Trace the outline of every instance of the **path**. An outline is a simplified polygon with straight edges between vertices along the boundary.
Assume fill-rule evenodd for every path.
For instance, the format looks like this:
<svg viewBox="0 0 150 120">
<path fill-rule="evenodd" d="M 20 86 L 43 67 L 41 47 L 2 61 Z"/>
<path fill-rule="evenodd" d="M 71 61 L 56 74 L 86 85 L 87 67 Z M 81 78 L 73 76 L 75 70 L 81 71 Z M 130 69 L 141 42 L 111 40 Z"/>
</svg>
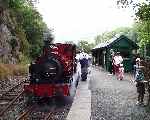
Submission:
<svg viewBox="0 0 150 120">
<path fill-rule="evenodd" d="M 129 80 L 133 79 L 132 76 L 126 75 L 124 80 L 122 81 L 118 81 L 115 76 L 111 75 L 113 76 L 108 75 L 108 73 L 102 70 L 103 69 L 92 69 L 91 78 L 91 84 L 90 89 L 91 87 L 92 94 L 91 98 L 92 110 L 91 116 L 92 120 L 150 120 L 150 112 L 148 112 L 148 108 L 146 107 L 138 106 L 136 105 L 137 97 L 136 89 L 135 84 L 134 84 Z"/>
</svg>

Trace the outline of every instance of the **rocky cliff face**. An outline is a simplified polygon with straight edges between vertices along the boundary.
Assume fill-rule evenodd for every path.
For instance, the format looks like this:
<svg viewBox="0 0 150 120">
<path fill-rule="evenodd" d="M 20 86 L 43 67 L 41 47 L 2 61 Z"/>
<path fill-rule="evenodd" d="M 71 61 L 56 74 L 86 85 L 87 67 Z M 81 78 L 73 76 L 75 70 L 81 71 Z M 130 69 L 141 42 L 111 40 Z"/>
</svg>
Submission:
<svg viewBox="0 0 150 120">
<path fill-rule="evenodd" d="M 10 11 L 6 9 L 1 6 L 0 7 L 0 63 L 12 63 L 14 64 L 18 62 L 19 54 L 20 45 L 19 40 L 14 33 L 16 23 L 14 18 L 10 16 Z"/>
</svg>

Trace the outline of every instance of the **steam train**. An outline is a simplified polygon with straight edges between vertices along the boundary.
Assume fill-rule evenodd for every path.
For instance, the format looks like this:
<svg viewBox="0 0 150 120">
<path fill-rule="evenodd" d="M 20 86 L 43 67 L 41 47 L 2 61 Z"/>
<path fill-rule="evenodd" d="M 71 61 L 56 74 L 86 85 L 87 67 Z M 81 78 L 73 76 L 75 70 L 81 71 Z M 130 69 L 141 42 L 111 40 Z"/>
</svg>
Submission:
<svg viewBox="0 0 150 120">
<path fill-rule="evenodd" d="M 62 95 L 65 96 L 69 96 L 71 95 L 72 87 L 77 85 L 79 77 L 80 77 L 77 69 L 76 68 L 77 66 L 75 58 L 76 54 L 76 46 L 71 44 L 65 44 L 57 43 L 55 44 L 48 44 L 43 47 L 43 51 L 42 55 L 37 58 L 29 67 L 29 75 L 30 73 L 29 83 L 25 84 L 24 87 L 24 91 L 26 95 L 28 98 L 35 97 L 50 97 Z"/>
</svg>

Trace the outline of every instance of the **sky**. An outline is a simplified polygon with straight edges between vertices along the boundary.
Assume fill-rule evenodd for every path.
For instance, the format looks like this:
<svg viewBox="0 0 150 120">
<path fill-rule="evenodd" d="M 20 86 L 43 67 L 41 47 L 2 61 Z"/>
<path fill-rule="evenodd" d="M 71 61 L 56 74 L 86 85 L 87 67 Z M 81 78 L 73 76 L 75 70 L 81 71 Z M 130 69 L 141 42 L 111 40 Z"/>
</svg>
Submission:
<svg viewBox="0 0 150 120">
<path fill-rule="evenodd" d="M 118 27 L 130 27 L 133 23 L 133 16 L 132 18 L 133 13 L 131 9 L 118 9 L 116 5 L 116 0 L 39 0 L 39 3 L 35 5 L 37 9 L 41 14 L 48 27 L 53 30 L 53 34 L 54 36 L 55 42 L 72 41 L 76 43 L 81 40 L 87 40 L 90 42 L 94 42 L 94 38 L 98 35 L 102 33 L 102 32 L 109 31 L 113 30 Z"/>
</svg>

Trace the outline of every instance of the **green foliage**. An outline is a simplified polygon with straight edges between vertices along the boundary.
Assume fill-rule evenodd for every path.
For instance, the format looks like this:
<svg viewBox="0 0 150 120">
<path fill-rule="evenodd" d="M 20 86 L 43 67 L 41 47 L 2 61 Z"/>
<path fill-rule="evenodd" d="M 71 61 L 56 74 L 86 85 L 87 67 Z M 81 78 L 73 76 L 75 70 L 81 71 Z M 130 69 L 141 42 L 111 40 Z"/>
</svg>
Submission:
<svg viewBox="0 0 150 120">
<path fill-rule="evenodd" d="M 76 44 L 72 41 L 65 41 L 66 44 Z"/>
<path fill-rule="evenodd" d="M 102 43 L 107 41 L 114 37 L 116 34 L 122 35 L 126 35 L 127 36 L 131 39 L 134 39 L 132 38 L 136 36 L 135 35 L 131 28 L 125 27 L 122 27 L 118 28 L 112 31 L 108 32 L 108 31 L 101 34 L 97 36 L 96 35 L 95 42 L 96 46 L 98 43 Z M 134 40 L 136 39 L 135 37 Z"/>
<path fill-rule="evenodd" d="M 5 6 L 10 10 L 10 14 L 11 18 L 16 22 L 13 22 L 15 27 L 16 28 L 11 30 L 12 35 L 17 36 L 17 38 L 19 38 L 20 47 L 20 51 L 23 57 L 19 58 L 19 61 L 25 63 L 23 62 L 29 61 L 24 59 L 25 58 L 29 57 L 29 59 L 33 59 L 39 55 L 44 44 L 43 39 L 46 40 L 50 41 L 50 43 L 53 39 L 51 38 L 50 40 L 48 36 L 52 36 L 51 34 L 51 30 L 49 30 L 47 26 L 43 21 L 42 17 L 39 12 L 35 9 L 31 1 L 29 0 L 6 0 L 2 2 L 6 5 Z M 13 49 L 15 41 L 16 40 L 12 40 L 10 44 L 11 44 Z M 44 34 L 45 32 L 47 36 L 46 39 L 44 39 Z M 26 61 L 21 61 L 21 60 L 25 60 Z"/>
<path fill-rule="evenodd" d="M 26 38 L 26 33 L 25 35 L 24 29 L 20 28 L 22 27 L 17 26 L 15 30 L 17 38 L 19 38 L 20 42 L 20 52 L 27 56 L 29 56 L 30 45 Z"/>
<path fill-rule="evenodd" d="M 148 28 L 147 22 L 142 21 L 144 22 L 139 22 L 135 23 L 133 27 L 135 31 L 137 34 L 137 42 L 140 47 L 140 49 L 139 50 L 141 55 L 144 56 L 146 56 L 143 54 L 148 54 L 149 52 L 148 51 L 150 48 L 149 43 L 150 45 L 150 35 L 148 31 L 147 30 L 147 26 Z M 147 49 L 147 53 L 146 50 L 145 49 Z"/>
<path fill-rule="evenodd" d="M 116 0 L 116 4 L 119 6 L 117 7 L 124 8 L 132 7 L 134 11 L 135 10 L 136 12 L 136 8 L 137 8 L 143 3 L 147 3 L 145 4 L 150 3 L 150 0 Z"/>
<path fill-rule="evenodd" d="M 139 44 L 140 48 L 139 51 L 140 49 L 140 54 L 145 57 L 148 55 L 149 56 L 150 56 L 149 52 L 150 48 L 150 0 L 136 1 L 138 0 L 117 0 L 117 5 L 122 6 L 122 8 L 129 7 L 130 5 L 133 9 L 135 13 L 136 20 L 137 20 L 133 27 L 133 28 L 135 32 L 137 34 L 133 36 L 137 37 L 137 41 L 135 41 Z"/>
<path fill-rule="evenodd" d="M 10 44 L 12 48 L 13 51 L 14 49 L 17 45 L 18 45 L 16 39 L 12 38 L 10 42 Z"/>
<path fill-rule="evenodd" d="M 112 38 L 115 34 L 114 31 L 110 31 L 112 32 L 105 32 L 100 35 L 96 36 L 95 40 L 95 44 L 102 43 L 107 41 Z"/>
<path fill-rule="evenodd" d="M 22 7 L 22 6 L 25 2 L 25 0 L 6 0 L 7 3 L 9 8 L 18 9 Z"/>
<path fill-rule="evenodd" d="M 136 11 L 136 16 L 139 20 L 144 21 L 150 21 L 150 4 L 143 3 L 141 6 L 140 4 L 140 6 L 137 12 Z"/>
<path fill-rule="evenodd" d="M 147 55 L 150 56 L 149 52 L 150 48 L 150 3 L 148 4 L 144 3 L 142 4 L 141 4 L 137 12 L 136 13 L 136 17 L 138 21 L 137 22 L 134 26 L 134 28 L 138 35 L 138 41 L 140 48 L 140 52 L 142 56 L 146 57 Z"/>
<path fill-rule="evenodd" d="M 31 61 L 30 57 L 26 56 L 22 54 L 20 54 L 19 57 L 19 63 L 23 65 L 25 65 L 31 62 Z"/>
<path fill-rule="evenodd" d="M 95 46 L 94 45 L 93 43 L 88 43 L 88 41 L 80 40 L 82 41 L 79 41 L 77 45 L 80 50 L 82 50 L 87 53 L 90 53 L 91 49 Z"/>
</svg>

